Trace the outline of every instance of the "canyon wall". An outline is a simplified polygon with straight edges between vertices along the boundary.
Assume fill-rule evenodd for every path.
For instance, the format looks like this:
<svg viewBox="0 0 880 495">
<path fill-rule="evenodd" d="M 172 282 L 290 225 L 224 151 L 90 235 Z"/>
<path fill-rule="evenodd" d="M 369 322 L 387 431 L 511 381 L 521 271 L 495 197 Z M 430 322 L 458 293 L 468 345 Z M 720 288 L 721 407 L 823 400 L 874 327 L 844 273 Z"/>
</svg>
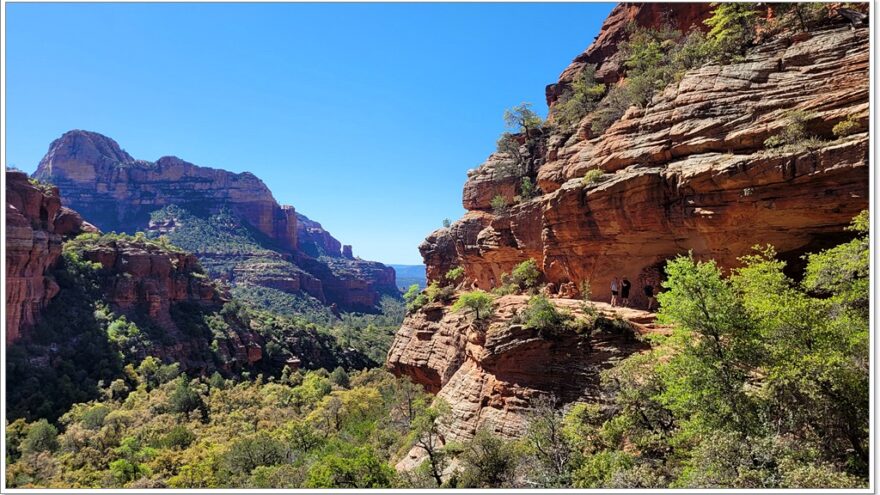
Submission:
<svg viewBox="0 0 880 495">
<path fill-rule="evenodd" d="M 437 280 L 450 268 L 460 265 L 477 288 L 492 289 L 516 264 L 528 258 L 536 259 L 547 281 L 558 286 L 589 281 L 595 297 L 608 299 L 610 279 L 622 275 L 636 281 L 657 277 L 667 259 L 690 251 L 700 258 L 713 258 L 729 268 L 756 243 L 773 244 L 788 259 L 839 238 L 849 220 L 868 205 L 868 29 L 835 24 L 809 33 L 779 36 L 753 48 L 741 62 L 707 65 L 689 72 L 658 94 L 645 108 L 632 107 L 601 136 L 591 136 L 589 113 L 573 133 L 544 136 L 544 153 L 534 177 L 543 194 L 512 205 L 504 214 L 495 214 L 489 202 L 498 194 L 513 202 L 519 178 L 504 177 L 501 165 L 506 157 L 496 154 L 467 176 L 462 203 L 469 212 L 449 227 L 433 232 L 420 247 L 430 280 Z M 816 138 L 808 149 L 768 149 L 763 142 L 785 129 L 789 110 L 802 110 L 808 117 L 807 132 Z M 857 124 L 853 134 L 839 138 L 831 134 L 834 125 L 848 118 Z M 591 47 L 564 73 L 560 84 L 586 60 L 593 61 L 596 50 Z M 585 184 L 581 178 L 592 169 L 605 173 L 597 182 Z M 616 7 L 606 25 L 633 6 Z M 608 39 L 604 30 L 596 42 Z"/>
<path fill-rule="evenodd" d="M 593 131 L 591 112 L 572 128 L 554 125 L 554 106 L 587 64 L 596 64 L 597 80 L 611 85 L 627 83 L 620 47 L 629 35 L 629 24 L 656 29 L 665 23 L 680 29 L 700 28 L 712 9 L 709 4 L 620 4 L 614 8 L 595 41 L 546 90 L 550 124 L 529 137 L 538 141 L 524 174 L 510 174 L 510 156 L 498 151 L 469 173 L 463 189 L 464 217 L 430 234 L 420 246 L 429 280 L 444 285 L 446 272 L 458 266 L 465 271 L 456 291 L 499 288 L 516 265 L 531 258 L 540 267 L 544 289 L 555 305 L 578 314 L 582 307 L 574 299 L 588 283 L 594 301 L 609 301 L 611 278 L 624 276 L 633 281 L 631 304 L 644 307 L 642 286 L 650 281 L 656 289 L 667 260 L 691 252 L 697 259 L 714 259 L 727 270 L 756 245 L 772 244 L 796 274 L 802 255 L 847 239 L 846 225 L 869 204 L 868 30 L 834 13 L 809 32 L 762 33 L 743 58 L 725 64 L 709 63 L 686 72 L 642 107 L 632 106 L 601 135 Z M 437 302 L 410 313 L 396 337 L 386 363 L 391 372 L 408 376 L 451 404 L 452 418 L 444 433 L 448 439 L 468 440 L 483 426 L 509 438 L 522 435 L 534 398 L 551 396 L 561 405 L 576 401 L 596 401 L 598 372 L 642 346 L 627 333 L 606 333 L 599 324 L 588 338 L 564 331 L 540 334 L 512 321 L 511 315 L 527 305 L 524 296 L 504 296 L 496 300 L 496 313 L 486 331 L 477 330 L 470 319 Z M 793 110 L 801 111 L 807 142 L 776 148 L 767 147 L 764 141 L 786 130 Z M 609 308 L 602 302 L 593 303 L 621 319 L 609 328 L 651 328 L 654 314 Z M 539 187 L 535 197 L 522 197 L 521 178 L 527 177 Z M 414 449 L 398 468 L 414 467 L 422 454 Z M 851 122 L 848 134 L 836 134 L 831 130 L 842 121 Z M 496 196 L 505 198 L 507 208 L 492 207 Z M 762 8 L 757 15 L 770 17 L 773 11 Z"/>
<path fill-rule="evenodd" d="M 248 248 L 217 249 L 214 239 L 206 238 L 185 246 L 202 259 L 212 276 L 224 278 L 234 284 L 242 283 L 272 288 L 291 293 L 303 293 L 344 310 L 369 311 L 376 307 L 384 294 L 398 296 L 393 269 L 384 265 L 344 255 L 341 243 L 317 223 L 300 214 L 291 206 L 278 204 L 265 184 L 251 173 L 233 173 L 223 170 L 197 166 L 175 157 L 163 157 L 154 162 L 134 159 L 113 140 L 98 133 L 77 130 L 68 132 L 53 142 L 34 175 L 36 179 L 51 183 L 61 189 L 65 204 L 79 211 L 102 230 L 132 233 L 139 231 L 168 234 L 183 226 L 180 219 L 166 213 L 162 221 L 150 219 L 153 213 L 171 206 L 180 208 L 203 223 L 218 214 L 231 214 L 233 222 L 244 222 L 239 230 L 255 230 Z"/>
<path fill-rule="evenodd" d="M 64 238 L 93 228 L 82 220 L 78 213 L 62 206 L 57 187 L 41 187 L 30 183 L 26 174 L 16 171 L 6 171 L 6 344 L 12 344 L 22 337 L 22 332 L 36 323 L 40 312 L 57 293 L 60 289 L 49 271 L 56 266 L 61 253 L 61 246 Z"/>
</svg>

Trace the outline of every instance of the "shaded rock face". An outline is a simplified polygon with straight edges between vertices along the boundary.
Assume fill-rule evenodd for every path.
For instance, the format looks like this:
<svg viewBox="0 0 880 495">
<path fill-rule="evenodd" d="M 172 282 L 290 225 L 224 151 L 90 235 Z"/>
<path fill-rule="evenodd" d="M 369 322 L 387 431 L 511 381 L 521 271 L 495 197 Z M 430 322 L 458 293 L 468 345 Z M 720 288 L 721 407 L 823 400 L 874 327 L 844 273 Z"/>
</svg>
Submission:
<svg viewBox="0 0 880 495">
<path fill-rule="evenodd" d="M 304 292 L 324 303 L 332 303 L 344 310 L 369 311 L 376 307 L 383 294 L 398 295 L 393 270 L 378 263 L 354 259 L 345 260 L 341 243 L 317 223 L 300 214 L 291 206 L 278 204 L 265 184 L 254 175 L 246 172 L 240 174 L 194 165 L 175 157 L 164 157 L 154 162 L 134 159 L 113 140 L 96 132 L 69 131 L 53 142 L 33 177 L 56 184 L 63 192 L 65 204 L 77 209 L 103 230 L 133 233 L 138 230 L 168 233 L 179 227 L 172 219 L 160 224 L 151 221 L 151 213 L 170 205 L 178 206 L 197 216 L 205 217 L 227 211 L 244 221 L 259 233 L 263 244 L 257 257 L 245 252 L 219 253 L 211 249 L 194 253 L 205 258 L 205 266 L 211 270 L 214 265 L 235 266 L 230 270 L 211 274 L 231 281 L 263 286 L 290 292 Z"/>
<path fill-rule="evenodd" d="M 469 212 L 450 227 L 433 232 L 420 247 L 430 280 L 436 280 L 452 266 L 463 266 L 467 278 L 477 287 L 488 289 L 496 286 L 502 274 L 528 258 L 536 259 L 547 280 L 557 286 L 590 281 L 594 297 L 609 299 L 611 278 L 626 276 L 633 280 L 635 302 L 640 302 L 641 286 L 661 272 L 666 259 L 691 251 L 699 258 L 715 258 L 723 267 L 731 267 L 756 244 L 773 244 L 782 255 L 792 257 L 839 235 L 854 216 L 868 205 L 868 29 L 837 25 L 794 37 L 781 35 L 750 50 L 743 62 L 722 65 L 709 65 L 687 72 L 679 83 L 670 85 L 644 109 L 633 108 L 599 137 L 588 139 L 579 134 L 549 136 L 547 152 L 536 176 L 543 196 L 512 206 L 506 215 L 493 215 L 489 199 L 513 186 L 493 179 L 495 156 L 469 175 L 463 200 Z M 764 141 L 788 126 L 787 111 L 798 109 L 808 113 L 807 133 L 818 138 L 809 148 L 795 146 L 780 150 L 766 149 Z M 856 133 L 840 139 L 832 134 L 833 125 L 849 117 L 857 122 Z M 607 173 L 600 183 L 584 186 L 580 177 L 593 168 Z M 581 58 L 588 59 L 599 49 L 591 47 Z"/>
<path fill-rule="evenodd" d="M 6 344 L 13 344 L 38 320 L 40 310 L 57 294 L 59 288 L 49 272 L 56 266 L 61 253 L 61 244 L 65 236 L 74 235 L 81 231 L 95 229 L 81 219 L 78 213 L 62 206 L 57 188 L 38 187 L 30 183 L 26 174 L 16 171 L 6 171 Z"/>
<path fill-rule="evenodd" d="M 538 397 L 555 399 L 561 406 L 572 402 L 596 400 L 599 372 L 628 355 L 646 348 L 631 332 L 614 332 L 600 328 L 589 335 L 580 335 L 569 329 L 542 331 L 511 324 L 511 318 L 527 304 L 528 296 L 511 295 L 498 298 L 495 316 L 482 329 L 470 323 L 468 317 L 439 304 L 428 305 L 406 319 L 389 352 L 386 368 L 397 374 L 408 376 L 452 405 L 452 418 L 444 435 L 446 442 L 468 440 L 481 428 L 487 428 L 509 438 L 520 436 L 526 430 L 531 403 Z M 554 299 L 555 305 L 581 317 L 580 300 Z"/>
</svg>

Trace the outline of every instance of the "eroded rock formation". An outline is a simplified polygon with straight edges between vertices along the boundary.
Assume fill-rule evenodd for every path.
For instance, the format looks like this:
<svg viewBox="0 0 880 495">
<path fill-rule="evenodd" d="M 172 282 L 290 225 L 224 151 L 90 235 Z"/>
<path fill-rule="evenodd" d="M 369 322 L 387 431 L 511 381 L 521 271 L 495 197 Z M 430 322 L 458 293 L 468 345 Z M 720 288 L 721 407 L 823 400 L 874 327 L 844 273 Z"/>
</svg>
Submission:
<svg viewBox="0 0 880 495">
<path fill-rule="evenodd" d="M 61 251 L 61 244 L 64 237 L 94 228 L 82 220 L 78 213 L 62 206 L 57 188 L 45 187 L 30 183 L 26 174 L 16 171 L 6 171 L 6 344 L 15 343 L 25 330 L 37 321 L 40 311 L 57 294 L 59 287 L 49 272 L 56 266 Z"/>
<path fill-rule="evenodd" d="M 743 62 L 707 66 L 687 72 L 679 83 L 668 86 L 644 109 L 633 107 L 599 137 L 588 137 L 589 132 L 548 136 L 544 159 L 535 176 L 544 195 L 513 205 L 505 215 L 493 214 L 489 200 L 499 194 L 512 200 L 518 179 L 502 178 L 497 153 L 483 165 L 469 174 L 462 201 L 469 212 L 449 228 L 433 232 L 420 247 L 430 280 L 436 280 L 452 267 L 461 266 L 476 286 L 490 290 L 516 264 L 530 257 L 539 262 L 547 281 L 559 285 L 591 281 L 594 296 L 609 298 L 609 282 L 613 276 L 627 276 L 636 281 L 656 273 L 667 259 L 691 250 L 697 257 L 713 258 L 729 268 L 756 243 L 773 244 L 783 255 L 802 252 L 840 234 L 852 218 L 868 205 L 868 29 L 833 26 L 797 36 L 782 35 L 749 51 Z M 791 110 L 803 110 L 808 116 L 807 133 L 817 139 L 808 147 L 779 150 L 765 148 L 764 141 L 788 125 L 786 114 Z M 832 134 L 832 126 L 848 118 L 858 122 L 854 133 L 840 139 Z M 605 173 L 601 181 L 585 185 L 580 178 L 595 168 Z M 579 128 L 589 128 L 589 114 Z"/>
<path fill-rule="evenodd" d="M 258 255 L 245 252 L 223 253 L 213 249 L 193 250 L 199 257 L 206 257 L 205 265 L 215 276 L 227 278 L 233 283 L 243 282 L 294 292 L 302 291 L 325 303 L 333 303 L 346 310 L 369 310 L 377 305 L 383 294 L 397 295 L 393 269 L 380 264 L 343 256 L 342 244 L 317 223 L 296 212 L 292 206 L 278 204 L 265 184 L 251 173 L 233 173 L 222 170 L 198 166 L 175 157 L 163 157 L 155 162 L 134 159 L 113 140 L 98 133 L 77 130 L 68 132 L 53 142 L 34 175 L 38 179 L 52 183 L 61 189 L 66 205 L 78 210 L 103 230 L 131 233 L 150 230 L 168 234 L 181 226 L 173 217 L 151 224 L 151 213 L 173 204 L 202 219 L 215 214 L 228 212 L 256 231 L 260 248 Z M 215 265 L 234 268 L 213 272 Z"/>
<path fill-rule="evenodd" d="M 509 295 L 496 299 L 496 310 L 492 320 L 484 324 L 474 324 L 466 314 L 454 312 L 440 303 L 429 304 L 406 319 L 388 355 L 387 367 L 395 373 L 406 375 L 450 404 L 452 412 L 448 427 L 443 431 L 445 442 L 469 440 L 481 428 L 486 428 L 504 437 L 511 438 L 520 436 L 527 426 L 529 409 L 534 400 L 540 397 L 564 405 L 572 402 L 596 400 L 600 372 L 632 353 L 648 347 L 635 336 L 635 326 L 612 321 L 612 314 L 637 321 L 651 316 L 641 311 L 625 309 L 615 312 L 608 305 L 598 304 L 597 308 L 608 315 L 599 318 L 593 331 L 581 334 L 572 329 L 539 330 L 511 321 L 527 304 L 529 296 Z M 582 301 L 568 299 L 552 299 L 554 305 L 576 317 L 584 317 Z M 420 460 L 422 453 L 415 449 L 404 462 Z"/>
<path fill-rule="evenodd" d="M 567 298 L 577 296 L 584 283 L 589 283 L 594 300 L 609 300 L 611 278 L 626 276 L 633 282 L 631 302 L 640 307 L 644 282 L 658 283 L 667 259 L 690 252 L 700 259 L 714 259 L 729 269 L 756 244 L 772 244 L 789 262 L 840 239 L 853 217 L 868 206 L 868 30 L 834 15 L 810 32 L 765 34 L 742 60 L 726 64 L 709 64 L 689 71 L 658 94 L 643 108 L 632 107 L 599 136 L 591 130 L 591 113 L 570 131 L 549 125 L 533 146 L 525 174 L 541 189 L 536 197 L 519 199 L 522 175 L 510 174 L 509 157 L 497 152 L 468 174 L 462 201 L 468 211 L 461 219 L 429 235 L 420 247 L 429 280 L 443 283 L 445 273 L 456 266 L 465 269 L 460 288 L 496 289 L 517 264 L 535 259 L 549 290 L 558 294 L 554 304 L 578 310 Z M 388 355 L 388 369 L 415 380 L 453 405 L 449 438 L 468 439 L 479 427 L 487 427 L 508 437 L 522 434 L 531 398 L 550 393 L 564 402 L 594 399 L 596 371 L 634 350 L 633 343 L 617 338 L 579 340 L 574 334 L 537 335 L 509 322 L 509 314 L 525 302 L 506 296 L 498 300 L 498 313 L 484 336 L 474 331 L 466 318 L 434 303 L 407 317 Z M 612 11 L 596 41 L 563 72 L 558 82 L 547 87 L 547 102 L 552 106 L 586 64 L 597 64 L 597 79 L 610 84 L 626 84 L 620 49 L 630 23 L 655 28 L 665 21 L 678 28 L 700 27 L 712 8 L 707 4 L 620 4 Z M 791 110 L 801 110 L 809 142 L 771 149 L 764 142 L 789 126 Z M 650 323 L 650 315 L 624 315 L 635 329 Z M 845 120 L 855 123 L 849 134 L 835 135 L 832 127 Z M 513 204 L 506 209 L 492 208 L 492 199 L 500 195 Z M 415 466 L 419 453 L 413 452 L 399 467 Z M 587 171 L 601 171 L 598 180 L 584 180 Z"/>
</svg>

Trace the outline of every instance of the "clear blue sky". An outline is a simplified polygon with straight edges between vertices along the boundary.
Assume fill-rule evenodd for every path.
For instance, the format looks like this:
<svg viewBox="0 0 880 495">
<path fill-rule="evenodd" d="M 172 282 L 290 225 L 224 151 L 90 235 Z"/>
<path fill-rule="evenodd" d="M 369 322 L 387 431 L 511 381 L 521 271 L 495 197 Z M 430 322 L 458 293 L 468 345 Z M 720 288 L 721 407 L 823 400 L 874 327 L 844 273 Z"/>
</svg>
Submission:
<svg viewBox="0 0 880 495">
<path fill-rule="evenodd" d="M 533 102 L 539 113 L 545 114 L 544 89 L 593 39 L 613 4 L 7 4 L 7 163 L 32 173 L 51 141 L 70 129 L 93 130 L 110 136 L 136 158 L 151 160 L 171 154 L 200 165 L 254 173 L 265 181 L 278 199 L 317 221 L 363 258 L 404 265 L 422 262 L 416 246 L 447 217 L 454 220 L 462 214 L 461 191 L 468 170 L 485 160 L 503 129 L 502 110 L 523 101 Z"/>
</svg>

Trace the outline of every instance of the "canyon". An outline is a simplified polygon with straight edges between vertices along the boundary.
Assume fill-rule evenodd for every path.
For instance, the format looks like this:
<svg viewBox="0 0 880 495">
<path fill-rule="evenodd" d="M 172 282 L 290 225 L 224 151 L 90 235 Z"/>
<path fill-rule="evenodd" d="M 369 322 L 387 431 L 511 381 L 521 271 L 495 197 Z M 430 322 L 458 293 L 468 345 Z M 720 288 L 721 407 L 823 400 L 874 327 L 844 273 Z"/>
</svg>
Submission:
<svg viewBox="0 0 880 495">
<path fill-rule="evenodd" d="M 689 253 L 698 260 L 714 259 L 725 271 L 736 267 L 755 245 L 773 245 L 796 279 L 802 266 L 801 256 L 852 237 L 845 227 L 869 204 L 868 30 L 835 13 L 810 32 L 765 33 L 741 59 L 696 67 L 658 93 L 643 107 L 632 106 L 601 135 L 590 127 L 595 114 L 588 112 L 572 130 L 554 125 L 555 105 L 588 63 L 596 65 L 596 80 L 612 85 L 627 83 L 622 48 L 634 26 L 656 29 L 667 23 L 679 29 L 700 28 L 712 9 L 708 4 L 618 4 L 612 11 L 595 41 L 545 90 L 550 111 L 545 129 L 536 132 L 539 152 L 523 175 L 509 174 L 510 156 L 499 151 L 468 173 L 461 200 L 467 212 L 457 221 L 430 234 L 420 246 L 429 282 L 446 285 L 445 274 L 456 267 L 465 271 L 456 291 L 498 289 L 517 265 L 531 259 L 539 266 L 546 293 L 557 307 L 578 311 L 575 301 L 587 287 L 597 307 L 609 300 L 611 279 L 624 276 L 633 281 L 632 305 L 645 307 L 644 285 L 662 283 L 666 261 Z M 526 307 L 526 299 L 504 296 L 495 301 L 497 312 L 486 332 L 476 331 L 472 320 L 452 311 L 450 304 L 432 303 L 408 316 L 394 342 L 385 366 L 394 373 L 410 377 L 451 404 L 454 417 L 443 433 L 449 440 L 467 440 L 483 427 L 506 438 L 521 436 L 531 403 L 536 397 L 554 397 L 561 406 L 578 401 L 596 401 L 598 372 L 639 347 L 621 336 L 591 341 L 603 333 L 594 329 L 592 340 L 572 333 L 538 335 L 510 322 L 511 316 Z M 804 115 L 806 134 L 812 137 L 810 146 L 771 148 L 764 143 L 790 125 L 792 110 Z M 652 325 L 653 313 L 608 311 L 605 317 L 622 321 L 633 336 Z M 532 199 L 520 194 L 523 176 L 537 184 L 540 192 Z M 398 468 L 416 464 L 422 454 L 415 448 Z M 853 131 L 839 136 L 832 128 L 846 119 Z M 492 203 L 500 196 L 508 206 L 499 210 Z M 764 9 L 759 14 L 771 18 L 773 11 Z"/>
<path fill-rule="evenodd" d="M 231 282 L 268 287 L 296 294 L 302 293 L 345 311 L 373 311 L 383 295 L 397 296 L 394 270 L 384 265 L 354 257 L 351 246 L 344 246 L 318 223 L 296 212 L 293 206 L 278 204 L 268 187 L 250 172 L 236 173 L 196 165 L 172 156 L 166 156 L 152 162 L 133 158 L 112 139 L 94 132 L 73 130 L 53 141 L 33 176 L 37 180 L 52 184 L 61 190 L 64 205 L 78 211 L 102 231 L 132 233 L 142 231 L 156 235 L 167 235 L 200 258 L 211 275 Z M 204 232 L 191 232 L 183 215 L 201 228 L 206 223 L 213 229 L 233 228 L 236 235 L 245 234 L 251 245 L 243 249 L 240 245 L 218 250 L 214 239 L 204 237 Z M 216 225 L 217 214 L 223 214 L 222 225 Z"/>
</svg>

